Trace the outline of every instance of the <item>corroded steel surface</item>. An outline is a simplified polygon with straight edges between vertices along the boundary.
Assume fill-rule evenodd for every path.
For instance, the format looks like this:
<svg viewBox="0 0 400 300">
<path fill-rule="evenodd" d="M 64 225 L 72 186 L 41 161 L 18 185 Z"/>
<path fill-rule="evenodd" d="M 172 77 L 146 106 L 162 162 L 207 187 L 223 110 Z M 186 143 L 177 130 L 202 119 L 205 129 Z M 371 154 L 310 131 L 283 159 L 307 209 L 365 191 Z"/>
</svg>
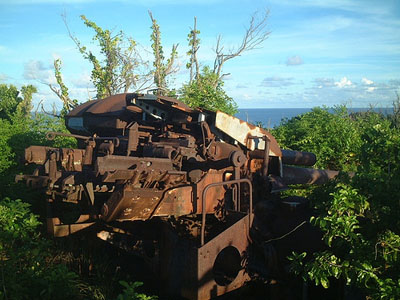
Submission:
<svg viewBox="0 0 400 300">
<path fill-rule="evenodd" d="M 160 290 L 170 295 L 176 295 L 198 300 L 210 299 L 240 287 L 254 275 L 271 277 L 279 266 L 266 257 L 254 265 L 247 262 L 271 252 L 275 246 L 268 245 L 268 252 L 264 248 L 264 240 L 278 238 L 283 234 L 280 230 L 298 225 L 299 215 L 307 215 L 307 201 L 292 201 L 281 199 L 278 192 L 293 184 L 321 184 L 337 175 L 336 171 L 308 169 L 297 166 L 312 166 L 316 160 L 315 154 L 281 149 L 276 140 L 268 131 L 224 113 L 192 108 L 173 98 L 153 95 L 127 93 L 85 103 L 77 107 L 66 116 L 66 125 L 71 133 L 48 133 L 47 138 L 52 141 L 57 135 L 77 138 L 78 149 L 32 146 L 25 150 L 25 162 L 38 165 L 32 175 L 16 175 L 16 181 L 24 180 L 30 187 L 44 189 L 48 208 L 47 217 L 48 232 L 55 237 L 68 236 L 84 229 L 97 231 L 97 236 L 124 249 L 134 249 L 146 256 L 149 248 L 139 246 L 152 244 L 154 255 L 145 259 L 154 261 L 160 281 Z M 253 198 L 255 206 L 263 208 L 263 213 L 256 214 L 253 227 Z M 289 243 L 278 251 L 285 254 L 295 246 Z M 249 250 L 254 246 L 263 254 L 255 255 Z M 313 241 L 315 236 L 304 230 L 303 234 Z M 275 212 L 289 210 L 291 216 Z M 270 224 L 280 224 L 278 230 Z M 254 235 L 250 241 L 250 231 Z"/>
<path fill-rule="evenodd" d="M 251 226 L 251 214 L 247 214 L 234 224 L 201 247 L 197 249 L 197 288 L 191 289 L 196 295 L 190 299 L 208 299 L 219 296 L 242 286 L 245 282 L 250 280 L 250 276 L 246 272 L 245 263 L 248 253 L 249 241 L 249 230 Z"/>
<path fill-rule="evenodd" d="M 236 140 L 241 144 L 249 149 L 249 150 L 264 149 L 265 145 L 265 140 L 262 138 L 266 135 L 271 142 L 270 154 L 277 156 L 282 156 L 280 148 L 274 137 L 270 133 L 264 129 L 253 125 L 244 121 L 219 111 L 216 114 L 215 126 Z M 249 136 L 259 137 L 257 138 L 250 139 Z"/>
</svg>

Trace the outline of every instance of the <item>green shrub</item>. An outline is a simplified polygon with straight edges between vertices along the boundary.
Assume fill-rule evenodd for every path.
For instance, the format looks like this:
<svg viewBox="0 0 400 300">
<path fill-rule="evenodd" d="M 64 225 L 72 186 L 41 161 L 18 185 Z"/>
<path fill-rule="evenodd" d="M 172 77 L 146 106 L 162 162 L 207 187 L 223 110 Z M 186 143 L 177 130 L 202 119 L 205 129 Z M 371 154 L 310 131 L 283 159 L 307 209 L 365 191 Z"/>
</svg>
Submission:
<svg viewBox="0 0 400 300">
<path fill-rule="evenodd" d="M 138 293 L 136 289 L 140 287 L 144 284 L 141 282 L 133 282 L 119 281 L 119 282 L 124 288 L 123 293 L 118 295 L 117 300 L 156 300 L 159 298 L 156 296 L 149 296 L 143 293 Z"/>
<path fill-rule="evenodd" d="M 0 277 L 2 289 L 0 291 L 0 299 L 67 299 L 76 298 L 79 292 L 76 286 L 77 275 L 69 271 L 65 265 L 55 263 L 52 258 L 54 254 L 50 251 L 51 243 L 47 240 L 41 238 L 37 228 L 40 223 L 35 215 L 31 213 L 29 207 L 30 205 L 19 200 L 12 200 L 6 198 L 0 201 L 0 264 L 1 272 Z"/>
<path fill-rule="evenodd" d="M 304 280 L 310 280 L 327 288 L 332 277 L 343 280 L 346 284 L 360 288 L 368 297 L 375 299 L 400 299 L 400 222 L 400 211 L 400 131 L 395 117 L 373 112 L 362 113 L 349 115 L 345 107 L 338 107 L 331 113 L 325 108 L 316 108 L 311 112 L 283 122 L 274 132 L 280 144 L 295 150 L 316 152 L 318 160 L 317 167 L 348 171 L 355 171 L 355 177 L 341 176 L 334 181 L 324 186 L 310 189 L 309 196 L 317 211 L 317 217 L 311 219 L 311 223 L 320 228 L 327 246 L 326 250 L 312 254 L 295 253 L 289 258 L 292 262 L 292 270 L 298 274 L 302 274 Z"/>
<path fill-rule="evenodd" d="M 358 131 L 357 122 L 350 117 L 345 106 L 340 106 L 333 109 L 333 113 L 329 112 L 329 108 L 315 108 L 310 112 L 304 114 L 290 119 L 283 120 L 279 127 L 272 131 L 282 148 L 296 150 L 314 152 L 317 157 L 316 168 L 326 168 L 334 170 L 354 171 L 359 162 L 356 153 L 358 153 L 361 143 L 361 137 Z"/>
</svg>

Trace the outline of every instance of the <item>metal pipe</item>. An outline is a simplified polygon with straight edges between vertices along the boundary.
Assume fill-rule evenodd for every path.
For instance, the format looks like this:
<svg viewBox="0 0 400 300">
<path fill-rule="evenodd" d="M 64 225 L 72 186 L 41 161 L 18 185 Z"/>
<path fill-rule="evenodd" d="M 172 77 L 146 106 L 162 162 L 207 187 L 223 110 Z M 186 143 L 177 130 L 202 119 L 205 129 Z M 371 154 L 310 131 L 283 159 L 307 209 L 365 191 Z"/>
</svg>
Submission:
<svg viewBox="0 0 400 300">
<path fill-rule="evenodd" d="M 316 162 L 316 156 L 314 153 L 308 152 L 299 151 L 287 150 L 281 149 L 282 153 L 282 160 L 283 164 L 292 165 L 313 166 Z"/>
<path fill-rule="evenodd" d="M 263 158 L 263 163 L 262 174 L 264 179 L 267 179 L 268 175 L 269 158 L 270 140 L 266 135 L 263 138 L 263 139 L 265 143 L 264 153 Z"/>
<path fill-rule="evenodd" d="M 289 150 L 281 149 L 282 155 L 282 163 L 288 165 L 311 166 L 313 166 L 316 162 L 316 156 L 314 153 L 308 152 Z M 264 150 L 254 150 L 249 152 L 249 154 L 250 158 L 255 159 L 263 159 L 264 157 Z"/>
<path fill-rule="evenodd" d="M 73 134 L 64 133 L 56 132 L 47 132 L 46 135 L 46 139 L 49 140 L 54 140 L 56 136 L 74 137 L 74 138 L 86 140 L 88 140 L 92 137 L 79 135 Z"/>
<path fill-rule="evenodd" d="M 303 168 L 283 165 L 283 179 L 284 183 L 288 185 L 297 184 L 323 184 L 332 179 L 338 175 L 339 171 L 325 170 L 314 169 L 308 168 Z"/>
</svg>

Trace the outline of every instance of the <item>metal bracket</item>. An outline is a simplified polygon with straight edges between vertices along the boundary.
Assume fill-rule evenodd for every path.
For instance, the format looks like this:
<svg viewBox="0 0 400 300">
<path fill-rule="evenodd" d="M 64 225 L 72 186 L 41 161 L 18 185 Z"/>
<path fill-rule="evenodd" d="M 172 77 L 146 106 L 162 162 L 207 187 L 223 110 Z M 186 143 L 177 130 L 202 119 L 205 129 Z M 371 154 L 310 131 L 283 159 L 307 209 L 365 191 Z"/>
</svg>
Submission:
<svg viewBox="0 0 400 300">
<path fill-rule="evenodd" d="M 206 195 L 208 190 L 213 187 L 229 185 L 234 185 L 232 184 L 238 185 L 241 183 L 247 183 L 249 187 L 250 200 L 249 207 L 249 215 L 250 213 L 249 222 L 249 228 L 251 227 L 252 221 L 253 200 L 252 195 L 252 184 L 250 180 L 246 178 L 242 178 L 244 179 L 237 179 L 228 181 L 213 183 L 210 184 L 205 187 L 202 193 L 202 215 L 201 236 L 201 246 L 205 245 L 204 244 L 205 237 L 206 215 Z M 240 210 L 240 207 L 237 208 Z M 239 197 L 237 198 L 240 198 L 240 194 Z"/>
</svg>

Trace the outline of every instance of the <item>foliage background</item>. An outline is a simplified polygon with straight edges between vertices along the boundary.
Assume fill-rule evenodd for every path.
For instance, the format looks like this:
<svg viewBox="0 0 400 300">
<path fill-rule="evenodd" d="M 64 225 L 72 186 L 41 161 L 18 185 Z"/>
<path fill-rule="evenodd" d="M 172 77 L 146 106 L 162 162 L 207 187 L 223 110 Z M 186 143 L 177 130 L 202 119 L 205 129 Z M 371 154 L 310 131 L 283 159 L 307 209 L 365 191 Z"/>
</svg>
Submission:
<svg viewBox="0 0 400 300">
<path fill-rule="evenodd" d="M 326 107 L 314 108 L 311 112 L 283 121 L 273 132 L 282 148 L 314 152 L 318 158 L 316 167 L 345 171 L 337 179 L 322 187 L 294 190 L 298 194 L 308 195 L 313 204 L 317 214 L 309 221 L 322 230 L 326 247 L 324 251 L 316 253 L 295 253 L 289 258 L 292 262 L 292 271 L 309 281 L 327 288 L 332 280 L 337 280 L 357 289 L 366 296 L 375 299 L 400 299 L 400 218 L 400 113 L 398 100 L 394 105 L 394 114 L 388 116 L 373 112 L 349 114 L 345 106 L 337 106 L 332 113 Z M 113 263 L 117 254 L 91 250 L 90 245 L 96 242 L 83 239 L 78 235 L 74 238 L 55 241 L 44 238 L 40 233 L 45 231 L 42 220 L 36 214 L 45 215 L 41 195 L 25 189 L 22 185 L 14 183 L 14 176 L 19 173 L 30 173 L 29 167 L 17 163 L 27 146 L 34 145 L 45 145 L 57 147 L 74 147 L 76 142 L 67 138 L 58 138 L 53 141 L 45 140 L 46 131 L 66 131 L 62 117 L 52 116 L 32 111 L 32 96 L 37 90 L 32 86 L 25 86 L 18 90 L 15 86 L 0 84 L 0 203 L 0 254 L 1 282 L 0 299 L 115 299 L 148 299 L 152 298 L 135 291 L 141 286 L 126 274 L 122 274 Z M 121 33 L 112 38 L 110 31 L 104 30 L 83 16 L 86 25 L 95 30 L 94 40 L 98 41 L 103 57 L 99 59 L 76 39 L 72 37 L 84 57 L 93 63 L 92 79 L 101 98 L 126 89 L 138 75 L 133 72 L 133 65 L 129 72 L 123 70 L 125 58 L 133 53 L 135 42 L 128 38 L 128 53 L 122 49 L 121 41 L 126 37 Z M 223 111 L 233 114 L 237 109 L 236 103 L 224 92 L 222 74 L 204 65 L 202 71 L 194 69 L 196 76 L 180 89 L 181 99 L 191 106 Z M 144 74 L 144 82 L 150 74 L 159 89 L 171 92 L 167 86 L 167 79 L 177 52 L 173 47 L 169 60 L 165 61 L 160 37 L 161 33 L 154 19 L 152 36 L 154 56 L 159 58 L 151 72 Z M 50 86 L 63 102 L 62 116 L 77 104 L 76 99 L 70 99 L 61 72 L 61 62 L 57 59 L 54 64 L 56 78 L 58 87 Z M 199 45 L 193 34 L 189 38 L 189 45 Z M 225 62 L 223 53 L 216 51 L 220 58 L 220 67 Z M 351 179 L 346 172 L 355 172 Z M 189 69 L 196 65 L 192 59 Z M 191 57 L 197 51 L 192 47 Z"/>
<path fill-rule="evenodd" d="M 329 113 L 328 108 L 315 108 L 310 112 L 282 122 L 273 132 L 283 148 L 315 152 L 318 158 L 318 168 L 328 168 L 356 173 L 351 179 L 344 173 L 337 179 L 321 187 L 299 190 L 295 193 L 308 195 L 316 210 L 316 216 L 310 221 L 322 230 L 327 249 L 318 253 L 294 253 L 291 257 L 293 271 L 307 280 L 328 288 L 332 280 L 339 280 L 352 287 L 358 287 L 363 294 L 374 299 L 400 299 L 400 253 L 399 221 L 400 185 L 400 128 L 398 110 L 392 115 L 384 115 L 373 112 L 349 114 L 345 106 L 339 106 Z M 82 240 L 54 242 L 42 237 L 43 227 L 38 217 L 32 211 L 44 215 L 39 195 L 13 182 L 14 174 L 30 171 L 18 163 L 18 157 L 22 155 L 25 147 L 32 145 L 42 145 L 72 147 L 75 142 L 65 138 L 49 142 L 45 138 L 45 131 L 65 131 L 63 120 L 38 113 L 25 113 L 20 108 L 29 106 L 29 97 L 25 97 L 13 86 L 0 85 L 1 96 L 0 143 L 2 150 L 0 157 L 1 194 L 0 209 L 0 232 L 1 284 L 0 299 L 21 299 L 32 298 L 59 299 L 70 298 L 111 299 L 118 296 L 120 300 L 127 295 L 144 295 L 135 291 L 139 285 L 116 271 L 112 266 L 103 264 L 108 254 L 100 253 L 98 257 L 90 256 Z M 113 282 L 105 284 L 105 274 L 109 274 Z M 82 250 L 76 253 L 76 242 L 80 243 Z M 93 269 L 88 271 L 90 264 Z"/>
<path fill-rule="evenodd" d="M 394 103 L 394 114 L 385 115 L 371 111 L 364 113 L 349 114 L 345 106 L 336 107 L 333 113 L 329 113 L 327 108 L 315 108 L 310 112 L 282 122 L 278 128 L 274 129 L 273 133 L 283 148 L 314 152 L 317 156 L 317 167 L 355 173 L 349 178 L 348 173 L 344 173 L 335 180 L 321 187 L 298 191 L 309 196 L 316 210 L 315 216 L 310 222 L 321 229 L 327 250 L 317 253 L 295 253 L 289 258 L 292 262 L 292 271 L 302 275 L 303 279 L 328 288 L 332 280 L 338 279 L 346 285 L 359 288 L 360 293 L 372 299 L 400 299 L 400 221 L 399 217 L 400 209 L 400 140 L 398 103 Z"/>
<path fill-rule="evenodd" d="M 119 271 L 112 261 L 118 253 L 109 251 L 89 236 L 82 237 L 78 235 L 68 239 L 52 240 L 44 237 L 46 231 L 45 220 L 45 205 L 42 192 L 29 190 L 23 184 L 14 182 L 15 175 L 20 173 L 25 174 L 30 174 L 33 170 L 30 166 L 24 166 L 19 162 L 24 153 L 24 149 L 32 145 L 43 145 L 55 147 L 77 147 L 74 139 L 59 137 L 52 141 L 48 141 L 45 136 L 48 131 L 66 132 L 65 124 L 63 119 L 41 113 L 21 110 L 25 107 L 29 107 L 31 98 L 24 96 L 15 86 L 0 84 L 0 145 L 2 150 L 0 154 L 0 299 L 116 299 L 154 299 L 136 291 L 141 284 L 132 281 L 131 277 Z M 89 244 L 104 250 L 91 251 Z M 27 89 L 34 91 L 32 86 L 21 88 L 21 92 Z M 118 283 L 120 279 L 128 280 L 129 282 Z"/>
</svg>

